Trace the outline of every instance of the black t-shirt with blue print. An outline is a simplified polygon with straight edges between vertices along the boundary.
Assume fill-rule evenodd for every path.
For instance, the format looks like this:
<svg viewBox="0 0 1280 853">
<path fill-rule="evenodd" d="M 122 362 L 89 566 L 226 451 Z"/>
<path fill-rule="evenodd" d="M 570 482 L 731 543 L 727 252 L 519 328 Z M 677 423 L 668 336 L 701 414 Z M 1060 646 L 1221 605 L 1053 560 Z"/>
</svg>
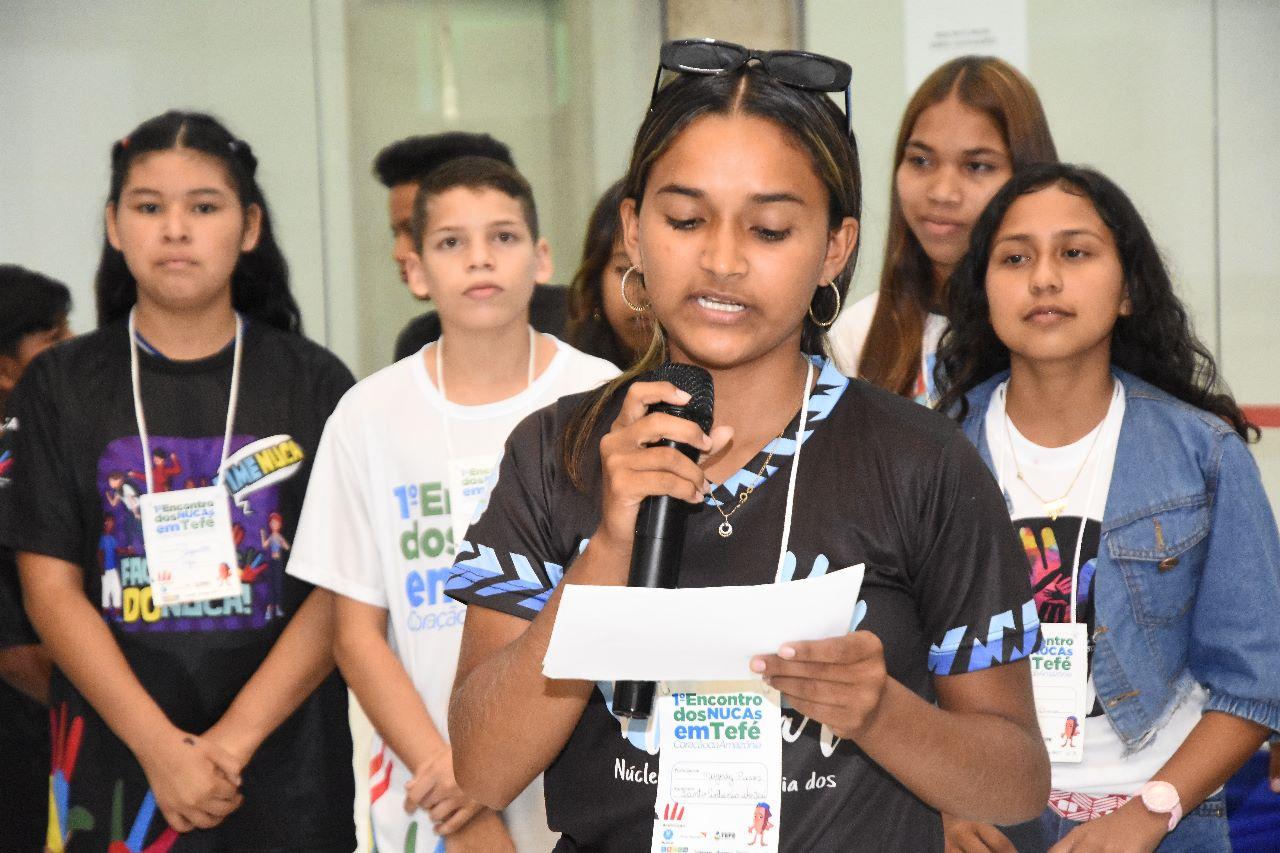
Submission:
<svg viewBox="0 0 1280 853">
<path fill-rule="evenodd" d="M 882 639 L 889 676 L 932 701 L 932 676 L 964 673 L 1025 657 L 1040 641 L 1025 561 L 994 480 L 962 433 L 943 416 L 844 376 L 822 361 L 819 379 L 808 401 L 808 426 L 801 456 L 785 577 L 801 579 L 865 562 L 860 625 Z M 599 457 L 584 460 L 585 493 L 574 488 L 559 463 L 559 446 L 580 394 L 530 416 L 511 435 L 488 506 L 467 534 L 474 548 L 460 550 L 448 593 L 461 601 L 533 619 L 599 522 Z M 924 850 L 942 847 L 940 817 L 850 742 L 836 738 L 825 727 L 783 707 L 783 850 Z M 563 751 L 545 773 L 549 825 L 563 834 L 559 850 L 649 850 L 659 755 L 652 733 L 613 717 L 606 702 L 610 686 L 599 684 Z M 734 515 L 732 537 L 719 537 L 720 513 L 706 505 L 690 516 L 680 575 L 681 587 L 769 583 L 776 572 L 797 417 L 785 433 L 710 496 L 732 507 L 740 490 L 755 483 L 766 452 L 774 452 L 765 480 Z M 622 401 L 619 394 L 599 420 L 598 434 L 608 429 Z"/>
</svg>

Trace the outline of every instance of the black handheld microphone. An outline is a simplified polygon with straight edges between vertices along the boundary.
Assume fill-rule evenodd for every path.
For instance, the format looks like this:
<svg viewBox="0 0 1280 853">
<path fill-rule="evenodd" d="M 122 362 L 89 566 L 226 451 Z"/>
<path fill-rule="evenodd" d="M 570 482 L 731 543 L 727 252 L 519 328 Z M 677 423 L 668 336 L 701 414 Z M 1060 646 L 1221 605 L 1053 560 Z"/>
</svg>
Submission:
<svg viewBox="0 0 1280 853">
<path fill-rule="evenodd" d="M 645 497 L 638 510 L 628 583 L 629 587 L 676 588 L 683 548 L 687 517 L 694 507 L 685 501 L 666 495 Z M 712 377 L 705 369 L 693 365 L 668 362 L 640 377 L 638 381 L 667 381 L 690 394 L 692 399 L 684 407 L 661 403 L 651 406 L 648 412 L 662 412 L 695 422 L 705 434 L 710 432 L 713 418 L 714 392 Z M 645 719 L 650 715 L 656 688 L 653 682 L 619 681 L 614 685 L 613 712 L 622 717 Z M 654 446 L 673 447 L 692 460 L 697 461 L 699 451 L 694 447 L 664 438 Z"/>
</svg>

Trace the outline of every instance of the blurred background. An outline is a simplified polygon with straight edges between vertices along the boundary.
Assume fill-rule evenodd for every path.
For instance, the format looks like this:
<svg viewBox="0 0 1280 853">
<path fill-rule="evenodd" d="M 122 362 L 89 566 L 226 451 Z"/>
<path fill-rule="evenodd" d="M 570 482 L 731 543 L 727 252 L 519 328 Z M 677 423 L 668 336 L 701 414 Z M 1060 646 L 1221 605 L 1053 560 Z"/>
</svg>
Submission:
<svg viewBox="0 0 1280 853">
<path fill-rule="evenodd" d="M 459 0 L 95 0 L 2 0 L 0 12 L 0 257 L 68 281 L 76 295 L 75 329 L 92 327 L 91 281 L 100 246 L 110 144 L 142 120 L 173 106 L 211 111 L 254 146 L 309 335 L 333 349 L 362 377 L 389 363 L 395 332 L 424 308 L 401 287 L 391 260 L 385 192 L 370 173 L 377 150 L 403 136 L 457 129 L 487 132 L 508 143 L 534 188 L 560 283 L 567 282 L 578 259 L 584 224 L 596 196 L 625 169 L 632 137 L 646 105 L 663 38 L 709 34 L 762 48 L 800 47 L 840 57 L 853 65 L 854 124 L 862 156 L 866 204 L 856 294 L 873 289 L 882 256 L 894 135 L 908 95 L 929 68 L 960 52 L 996 52 L 1023 68 L 1038 88 L 1063 159 L 1096 165 L 1134 197 L 1165 252 L 1200 335 L 1215 353 L 1235 394 L 1270 423 L 1280 422 L 1280 340 L 1275 299 L 1280 281 L 1280 102 L 1273 84 L 1280 76 L 1280 4 L 1263 0 L 1081 0 L 1068 4 L 1001 0 L 952 4 L 931 0 Z M 1280 440 L 1255 446 L 1274 502 L 1280 496 Z"/>
</svg>

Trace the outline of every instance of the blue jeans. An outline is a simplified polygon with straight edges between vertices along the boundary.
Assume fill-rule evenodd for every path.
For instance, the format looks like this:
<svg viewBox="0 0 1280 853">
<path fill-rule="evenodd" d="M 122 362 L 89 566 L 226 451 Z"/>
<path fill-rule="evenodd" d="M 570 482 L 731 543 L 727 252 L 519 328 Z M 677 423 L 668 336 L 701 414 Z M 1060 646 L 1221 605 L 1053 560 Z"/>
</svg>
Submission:
<svg viewBox="0 0 1280 853">
<path fill-rule="evenodd" d="M 1183 818 L 1173 832 L 1166 836 L 1157 849 L 1158 853 L 1231 853 L 1232 849 L 1229 837 L 1224 795 L 1220 792 L 1209 797 L 1197 808 Z M 1081 824 L 1059 816 L 1049 807 L 1040 816 L 1047 843 L 1051 846 Z"/>
</svg>

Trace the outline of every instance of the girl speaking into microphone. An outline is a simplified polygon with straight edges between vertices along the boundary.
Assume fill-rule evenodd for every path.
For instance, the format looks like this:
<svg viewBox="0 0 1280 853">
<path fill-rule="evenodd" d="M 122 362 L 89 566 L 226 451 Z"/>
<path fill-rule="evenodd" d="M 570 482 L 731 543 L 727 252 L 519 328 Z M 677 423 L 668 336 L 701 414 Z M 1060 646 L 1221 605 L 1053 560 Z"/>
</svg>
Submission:
<svg viewBox="0 0 1280 853">
<path fill-rule="evenodd" d="M 677 75 L 656 93 L 637 136 L 620 211 L 630 268 L 619 286 L 628 303 L 654 320 L 654 341 L 639 365 L 599 391 L 567 398 L 527 419 L 512 435 L 487 507 L 470 529 L 448 590 L 469 607 L 450 715 L 457 779 L 473 797 L 500 808 L 544 768 L 549 823 L 562 834 L 558 850 L 649 850 L 655 824 L 655 768 L 662 760 L 654 730 L 612 716 L 608 684 L 546 679 L 541 671 L 564 583 L 622 585 L 627 578 L 638 505 L 648 496 L 669 495 L 692 503 L 680 570 L 681 587 L 783 583 L 865 563 L 858 630 L 820 641 L 790 643 L 748 664 L 782 695 L 782 791 L 768 794 L 769 833 L 785 850 L 849 849 L 872 838 L 887 849 L 937 849 L 943 841 L 938 809 L 1007 824 L 1035 816 L 1047 792 L 1048 764 L 1036 727 L 1026 655 L 1039 643 L 1038 625 L 1021 554 L 994 482 L 958 429 L 939 414 L 841 375 L 822 354 L 824 330 L 834 320 L 852 271 L 859 230 L 861 184 L 849 113 L 849 66 L 827 57 L 794 51 L 762 52 L 706 39 L 664 45 L 660 64 Z M 716 407 L 709 435 L 690 421 L 646 410 L 652 403 L 685 404 L 690 398 L 671 385 L 636 378 L 665 359 L 704 367 L 714 379 Z M 701 450 L 697 463 L 671 449 L 650 446 L 665 437 Z M 736 832 L 745 843 L 754 802 Z M 844 92 L 845 112 L 826 95 Z"/>
</svg>

